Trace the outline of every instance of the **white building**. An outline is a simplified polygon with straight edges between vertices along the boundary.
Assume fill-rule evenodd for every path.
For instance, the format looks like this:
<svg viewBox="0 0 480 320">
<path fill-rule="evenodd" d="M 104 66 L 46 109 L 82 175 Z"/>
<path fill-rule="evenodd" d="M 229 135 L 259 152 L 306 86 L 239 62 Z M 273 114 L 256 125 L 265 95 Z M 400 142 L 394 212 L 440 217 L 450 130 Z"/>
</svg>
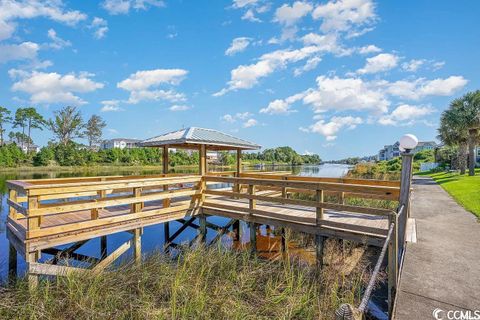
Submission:
<svg viewBox="0 0 480 320">
<path fill-rule="evenodd" d="M 390 160 L 396 157 L 400 156 L 399 142 L 397 142 L 392 145 L 385 145 L 379 152 L 377 157 L 379 161 L 388 160 Z M 428 150 L 433 150 L 437 147 L 437 143 L 433 141 L 419 141 L 417 146 L 412 151 L 414 154 L 421 151 Z"/>
<path fill-rule="evenodd" d="M 138 147 L 141 140 L 135 139 L 115 138 L 117 139 L 104 140 L 101 144 L 100 149 L 104 150 L 116 148 L 123 149 L 127 148 L 128 149 Z"/>
</svg>

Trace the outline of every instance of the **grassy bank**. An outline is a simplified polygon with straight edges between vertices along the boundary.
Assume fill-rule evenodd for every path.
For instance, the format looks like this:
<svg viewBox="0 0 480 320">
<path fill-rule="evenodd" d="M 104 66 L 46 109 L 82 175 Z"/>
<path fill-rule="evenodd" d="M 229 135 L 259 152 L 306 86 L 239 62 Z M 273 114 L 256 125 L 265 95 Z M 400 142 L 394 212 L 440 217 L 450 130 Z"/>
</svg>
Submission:
<svg viewBox="0 0 480 320">
<path fill-rule="evenodd" d="M 329 241 L 326 248 L 325 267 L 320 275 L 304 263 L 288 259 L 280 261 L 262 260 L 251 256 L 246 252 L 237 252 L 218 247 L 187 249 L 174 260 L 158 252 L 149 256 L 139 265 L 128 263 L 110 272 L 94 276 L 81 276 L 74 274 L 52 281 L 41 281 L 37 290 L 30 296 L 25 280 L 20 280 L 15 287 L 0 289 L 0 318 L 5 319 L 209 319 L 332 319 L 336 308 L 342 303 L 358 304 L 362 288 L 367 281 L 367 261 L 365 254 L 355 266 L 344 262 L 350 257 L 347 252 L 339 262 L 340 253 L 337 242 Z"/>
<path fill-rule="evenodd" d="M 427 175 L 431 177 L 441 186 L 461 205 L 466 209 L 474 214 L 480 219 L 480 169 L 476 169 L 476 176 L 461 175 L 456 172 L 425 173 L 422 175 Z"/>
</svg>

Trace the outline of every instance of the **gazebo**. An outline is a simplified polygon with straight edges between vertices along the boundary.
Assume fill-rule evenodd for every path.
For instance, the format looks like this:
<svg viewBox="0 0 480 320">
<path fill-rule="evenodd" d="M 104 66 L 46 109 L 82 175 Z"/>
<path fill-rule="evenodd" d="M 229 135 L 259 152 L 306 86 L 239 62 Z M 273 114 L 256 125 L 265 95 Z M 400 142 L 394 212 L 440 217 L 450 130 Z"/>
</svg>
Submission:
<svg viewBox="0 0 480 320">
<path fill-rule="evenodd" d="M 237 150 L 236 169 L 238 175 L 241 171 L 241 154 L 242 150 L 259 150 L 261 146 L 253 143 L 216 130 L 194 127 L 189 127 L 147 139 L 139 144 L 144 147 L 159 147 L 163 148 L 163 172 L 168 174 L 168 162 L 169 148 L 192 149 L 199 151 L 199 174 L 204 176 L 207 172 L 207 150 L 218 151 L 230 151 Z"/>
</svg>

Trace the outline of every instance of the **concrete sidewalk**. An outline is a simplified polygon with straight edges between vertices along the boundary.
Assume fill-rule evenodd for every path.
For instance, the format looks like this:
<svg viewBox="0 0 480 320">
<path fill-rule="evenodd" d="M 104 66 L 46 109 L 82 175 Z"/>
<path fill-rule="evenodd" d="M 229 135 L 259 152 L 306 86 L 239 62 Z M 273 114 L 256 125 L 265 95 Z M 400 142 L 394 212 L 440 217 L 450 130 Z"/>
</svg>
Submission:
<svg viewBox="0 0 480 320">
<path fill-rule="evenodd" d="M 397 291 L 397 301 L 395 319 L 434 319 L 432 313 L 434 309 L 439 308 L 445 311 L 452 310 L 480 310 L 480 224 L 475 216 L 461 207 L 438 185 L 431 178 L 421 177 L 415 177 L 414 181 L 411 211 L 411 217 L 416 219 L 417 243 L 408 243 L 399 287 Z"/>
</svg>

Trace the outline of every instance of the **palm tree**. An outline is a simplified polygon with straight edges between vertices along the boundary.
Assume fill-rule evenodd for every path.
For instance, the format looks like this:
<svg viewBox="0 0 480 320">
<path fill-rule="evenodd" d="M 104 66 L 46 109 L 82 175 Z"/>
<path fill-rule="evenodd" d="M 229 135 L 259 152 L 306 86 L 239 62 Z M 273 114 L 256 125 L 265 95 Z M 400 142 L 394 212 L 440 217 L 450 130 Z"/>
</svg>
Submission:
<svg viewBox="0 0 480 320">
<path fill-rule="evenodd" d="M 0 106 L 0 145 L 1 147 L 4 143 L 4 133 L 6 129 L 4 128 L 4 124 L 11 123 L 13 120 L 11 116 L 11 112 L 7 109 L 4 107 Z"/>
<path fill-rule="evenodd" d="M 58 111 L 54 112 L 55 118 L 48 121 L 48 126 L 58 139 L 60 143 L 66 146 L 72 139 L 83 137 L 83 133 L 82 131 L 85 126 L 81 114 L 75 107 L 67 106 Z"/>
<path fill-rule="evenodd" d="M 468 133 L 464 125 L 462 114 L 460 109 L 456 108 L 452 108 L 452 106 L 443 112 L 441 116 L 440 122 L 440 126 L 438 130 L 438 138 L 444 143 L 449 146 L 458 146 L 458 163 L 461 174 L 465 174 L 466 162 L 466 157 L 468 141 Z"/>
</svg>

